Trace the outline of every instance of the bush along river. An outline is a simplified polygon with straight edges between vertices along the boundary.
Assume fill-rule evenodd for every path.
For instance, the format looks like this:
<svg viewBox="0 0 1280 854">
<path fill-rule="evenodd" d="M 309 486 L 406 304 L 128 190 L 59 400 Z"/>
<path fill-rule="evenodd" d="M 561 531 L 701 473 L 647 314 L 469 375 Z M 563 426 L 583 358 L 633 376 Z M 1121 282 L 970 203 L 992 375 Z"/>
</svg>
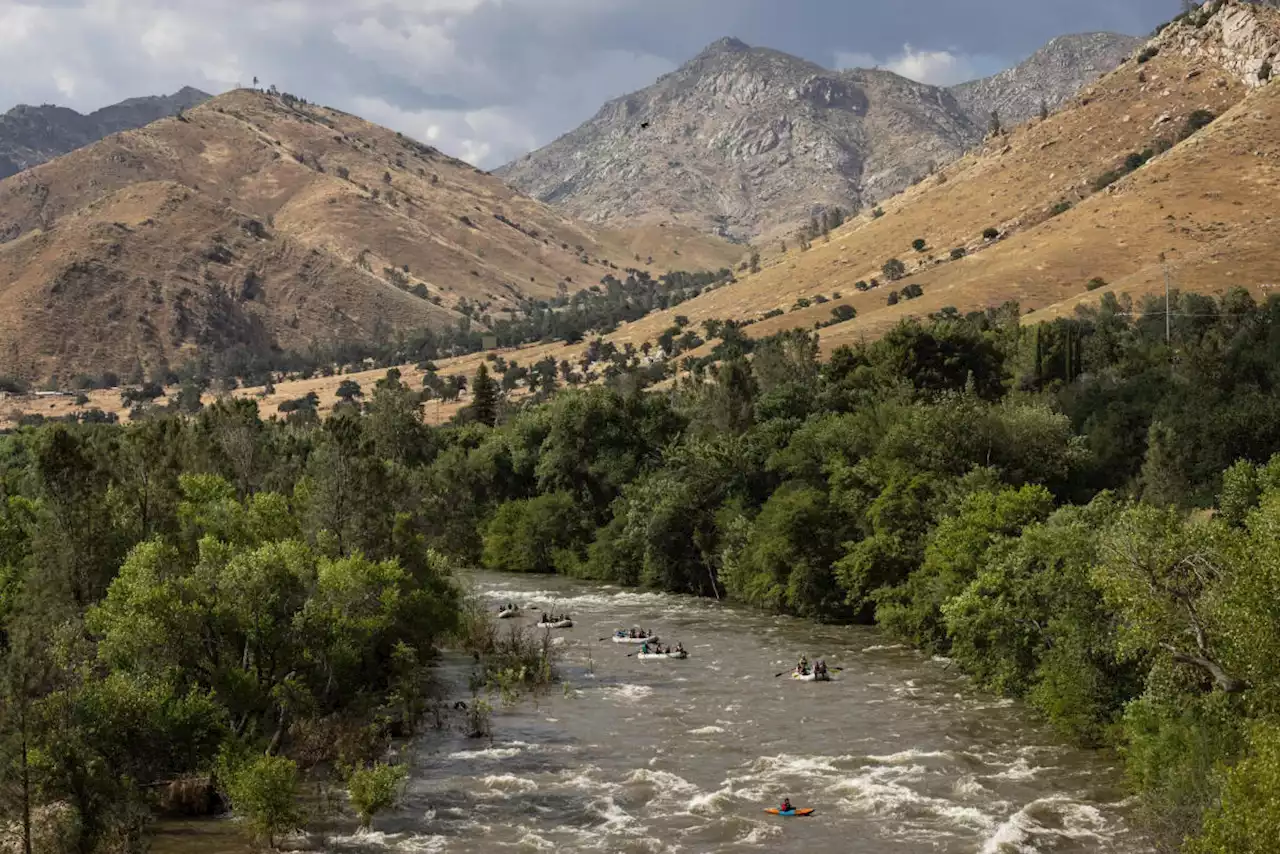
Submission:
<svg viewBox="0 0 1280 854">
<path fill-rule="evenodd" d="M 607 852 L 737 852 L 1014 854 L 1018 852 L 1142 852 L 1152 850 L 1130 822 L 1120 772 L 1108 754 L 1068 747 L 1017 704 L 977 692 L 942 660 L 886 643 L 876 629 L 817 625 L 699 599 L 580 583 L 567 578 L 475 574 L 471 581 L 495 612 L 508 601 L 520 604 L 521 613 L 501 626 L 531 627 L 545 613 L 571 615 L 573 628 L 553 631 L 563 688 L 503 710 L 495 698 L 490 740 L 429 730 L 399 751 L 410 772 L 399 808 L 378 818 L 370 832 L 328 834 L 288 847 L 327 851 L 480 852 L 594 851 Z M 683 643 L 688 660 L 638 660 L 635 647 L 608 639 L 616 628 L 654 630 L 664 644 Z M 799 655 L 824 659 L 834 672 L 830 682 L 800 682 L 789 677 Z M 468 700 L 469 659 L 445 657 L 440 670 L 459 700 Z M 784 798 L 816 812 L 809 818 L 787 818 L 766 814 Z"/>
</svg>

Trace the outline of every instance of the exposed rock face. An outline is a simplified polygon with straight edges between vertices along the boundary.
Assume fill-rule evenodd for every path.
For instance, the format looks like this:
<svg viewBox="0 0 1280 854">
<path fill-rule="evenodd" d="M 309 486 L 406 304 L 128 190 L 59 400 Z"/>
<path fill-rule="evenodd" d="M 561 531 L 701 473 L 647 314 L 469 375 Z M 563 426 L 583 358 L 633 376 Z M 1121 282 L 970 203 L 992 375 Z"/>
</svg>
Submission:
<svg viewBox="0 0 1280 854">
<path fill-rule="evenodd" d="M 951 91 L 957 101 L 975 121 L 985 125 L 993 111 L 998 113 L 1001 123 L 1007 127 L 1029 120 L 1040 112 L 1042 103 L 1047 110 L 1053 110 L 1069 99 L 1085 86 L 1116 67 L 1143 44 L 1144 39 L 1109 33 L 1092 33 L 1057 37 L 1019 65 L 987 78 L 968 82 L 952 87 Z"/>
<path fill-rule="evenodd" d="M 1150 44 L 1164 50 L 1174 50 L 1188 57 L 1206 59 L 1236 76 L 1247 86 L 1254 88 L 1263 85 L 1280 74 L 1280 36 L 1276 35 L 1280 22 L 1280 12 L 1266 4 L 1248 3 L 1237 0 L 1212 0 L 1198 10 L 1178 20 L 1160 32 Z"/>
<path fill-rule="evenodd" d="M 545 147 L 496 171 L 516 187 L 590 221 L 614 223 L 672 217 L 737 240 L 777 234 L 827 208 L 854 210 L 902 190 L 982 140 L 994 104 L 1016 120 L 1034 115 L 1042 98 L 1055 105 L 1109 68 L 1140 40 L 1100 35 L 1062 38 L 1015 70 L 953 90 L 916 83 L 882 70 L 831 71 L 794 56 L 724 38 L 648 88 L 607 103 L 593 119 Z"/>
<path fill-rule="evenodd" d="M 0 116 L 0 180 L 121 131 L 137 129 L 161 118 L 171 116 L 209 100 L 210 95 L 190 87 L 185 87 L 172 95 L 132 98 L 85 115 L 64 107 L 19 105 Z"/>
</svg>

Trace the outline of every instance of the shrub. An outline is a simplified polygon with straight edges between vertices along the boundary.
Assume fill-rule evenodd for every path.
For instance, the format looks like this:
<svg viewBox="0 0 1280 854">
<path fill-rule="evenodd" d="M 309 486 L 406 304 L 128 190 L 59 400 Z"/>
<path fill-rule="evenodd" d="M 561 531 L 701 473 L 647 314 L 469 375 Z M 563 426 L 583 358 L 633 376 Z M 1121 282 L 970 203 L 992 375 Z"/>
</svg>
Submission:
<svg viewBox="0 0 1280 854">
<path fill-rule="evenodd" d="M 1051 207 L 1049 212 L 1051 216 L 1057 216 L 1071 209 L 1071 203 L 1063 199 Z"/>
<path fill-rule="evenodd" d="M 1092 185 L 1092 189 L 1096 192 L 1102 191 L 1121 179 L 1125 174 L 1119 170 L 1110 170 L 1097 177 Z"/>
<path fill-rule="evenodd" d="M 883 217 L 885 214 L 884 210 L 880 207 L 875 207 L 872 212 L 872 218 L 878 218 Z"/>
<path fill-rule="evenodd" d="M 887 305 L 892 306 L 898 304 L 899 300 L 899 294 L 896 290 L 889 293 L 887 300 Z"/>
<path fill-rule="evenodd" d="M 791 309 L 791 311 L 795 311 L 807 308 L 812 304 L 810 300 L 802 297 L 796 300 Z"/>
<path fill-rule="evenodd" d="M 833 308 L 831 312 L 833 317 L 836 322 L 846 322 L 856 318 L 857 312 L 855 308 L 847 304 L 843 304 Z"/>
<path fill-rule="evenodd" d="M 886 278 L 892 281 L 896 281 L 906 275 L 906 266 L 901 260 L 894 258 L 886 262 L 882 267 L 882 272 Z"/>
<path fill-rule="evenodd" d="M 350 175 L 349 169 L 344 166 L 338 166 L 335 170 L 336 175 L 343 180 L 348 180 Z"/>
<path fill-rule="evenodd" d="M 921 238 L 917 238 L 912 243 L 912 248 L 918 252 L 923 252 L 927 247 L 927 242 Z"/>
<path fill-rule="evenodd" d="M 867 282 L 861 280 L 855 283 L 855 289 L 861 292 L 867 292 L 870 288 Z"/>
<path fill-rule="evenodd" d="M 1152 46 L 1146 48 L 1137 55 L 1137 64 L 1144 64 L 1159 54 L 1159 48 L 1156 46 Z"/>
<path fill-rule="evenodd" d="M 298 769 L 293 761 L 280 756 L 262 756 L 244 763 L 228 774 L 219 776 L 226 781 L 226 794 L 234 811 L 242 815 L 256 836 L 266 841 L 269 847 L 274 848 L 276 839 L 279 835 L 301 829 L 303 818 L 296 802 L 298 783 Z"/>
<path fill-rule="evenodd" d="M 910 300 L 923 295 L 923 288 L 918 284 L 911 284 L 902 289 L 900 298 Z"/>
<path fill-rule="evenodd" d="M 4 392 L 12 394 L 25 394 L 28 389 L 27 384 L 22 380 L 18 378 L 6 376 L 0 376 L 0 392 Z"/>
<path fill-rule="evenodd" d="M 983 239 L 989 241 L 997 239 L 1000 235 L 999 229 L 992 227 L 987 227 L 982 234 Z"/>
<path fill-rule="evenodd" d="M 963 247 L 955 247 L 950 252 L 950 258 L 953 260 L 958 260 L 966 256 L 967 250 Z"/>
<path fill-rule="evenodd" d="M 1124 165 L 1126 171 L 1131 172 L 1136 170 L 1145 164 L 1150 155 L 1136 152 L 1131 152 L 1126 158 Z"/>
<path fill-rule="evenodd" d="M 1086 288 L 1089 292 L 1106 286 L 1106 281 L 1100 277 L 1093 277 L 1086 285 Z"/>
<path fill-rule="evenodd" d="M 361 827 L 369 829 L 376 814 L 394 807 L 399 798 L 401 785 L 407 775 L 407 769 L 402 765 L 394 765 L 378 763 L 370 767 L 356 769 L 349 774 L 347 782 L 351 803 L 359 818 Z"/>
<path fill-rule="evenodd" d="M 1186 120 L 1181 135 L 1183 139 L 1188 138 L 1200 130 L 1212 123 L 1216 118 L 1215 114 L 1210 111 L 1202 109 L 1198 109 L 1191 113 Z"/>
</svg>

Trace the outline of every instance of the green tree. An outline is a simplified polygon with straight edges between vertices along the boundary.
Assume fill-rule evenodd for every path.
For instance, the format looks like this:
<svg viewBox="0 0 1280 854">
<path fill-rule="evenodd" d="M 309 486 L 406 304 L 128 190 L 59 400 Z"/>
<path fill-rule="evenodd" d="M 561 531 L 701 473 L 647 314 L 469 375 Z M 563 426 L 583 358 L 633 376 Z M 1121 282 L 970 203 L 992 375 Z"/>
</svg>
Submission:
<svg viewBox="0 0 1280 854">
<path fill-rule="evenodd" d="M 362 828 L 369 829 L 375 816 L 379 813 L 395 807 L 400 795 L 401 786 L 407 775 L 407 769 L 402 765 L 393 765 L 382 763 L 377 763 L 372 766 L 353 770 L 348 777 L 347 783 L 350 800 L 357 813 Z"/>
<path fill-rule="evenodd" d="M 472 418 L 478 423 L 487 425 L 491 427 L 496 424 L 498 416 L 498 407 L 499 389 L 497 384 L 492 378 L 485 363 L 481 363 L 474 376 L 471 384 L 472 400 L 470 409 Z"/>
<path fill-rule="evenodd" d="M 483 561 L 486 568 L 511 572 L 550 573 L 570 564 L 563 553 L 581 545 L 591 530 L 570 493 L 556 492 L 526 500 L 507 502 L 499 506 L 494 516 L 485 529 Z"/>
<path fill-rule="evenodd" d="M 898 281 L 906 275 L 906 266 L 901 260 L 894 258 L 886 262 L 882 267 L 882 274 L 890 281 Z"/>
<path fill-rule="evenodd" d="M 363 397 L 363 392 L 361 386 L 357 381 L 349 379 L 344 379 L 339 384 L 335 393 L 338 399 L 345 403 L 351 404 L 357 399 Z"/>
<path fill-rule="evenodd" d="M 299 783 L 296 762 L 279 756 L 263 756 L 246 762 L 234 771 L 227 782 L 225 793 L 234 810 L 243 816 L 256 837 L 266 842 L 268 847 L 274 849 L 279 836 L 301 829 L 303 822 L 303 815 L 297 803 Z"/>
</svg>

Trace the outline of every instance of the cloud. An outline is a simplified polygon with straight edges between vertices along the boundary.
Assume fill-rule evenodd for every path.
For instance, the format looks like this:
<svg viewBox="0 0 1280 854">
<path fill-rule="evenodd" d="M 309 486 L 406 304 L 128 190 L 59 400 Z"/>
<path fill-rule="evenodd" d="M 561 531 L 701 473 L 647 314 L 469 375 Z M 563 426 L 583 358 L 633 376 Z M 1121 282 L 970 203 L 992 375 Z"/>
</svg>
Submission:
<svg viewBox="0 0 1280 854">
<path fill-rule="evenodd" d="M 835 55 L 835 64 L 838 69 L 859 68 L 881 68 L 918 82 L 938 86 L 950 86 L 985 76 L 999 70 L 1005 63 L 994 57 L 973 56 L 948 50 L 918 50 L 910 44 L 904 44 L 901 52 L 891 57 L 879 58 L 869 53 L 837 51 Z"/>
<path fill-rule="evenodd" d="M 591 116 L 606 100 L 646 86 L 725 34 L 823 62 L 838 54 L 844 65 L 879 64 L 921 81 L 943 83 L 992 72 L 1025 56 L 1049 38 L 1074 29 L 1149 30 L 1166 12 L 1167 0 L 1075 0 L 1068 13 L 1057 0 L 902 0 L 893 4 L 824 0 L 780 5 L 774 0 L 262 0 L 253 4 L 237 0 L 0 0 L 0 110 L 17 103 L 58 103 L 85 111 L 137 95 L 172 92 L 187 84 L 217 93 L 253 79 L 381 122 L 489 169 L 559 136 Z M 877 46 L 903 43 L 902 52 L 885 57 Z M 959 45 L 945 50 L 913 48 L 917 45 Z"/>
</svg>

